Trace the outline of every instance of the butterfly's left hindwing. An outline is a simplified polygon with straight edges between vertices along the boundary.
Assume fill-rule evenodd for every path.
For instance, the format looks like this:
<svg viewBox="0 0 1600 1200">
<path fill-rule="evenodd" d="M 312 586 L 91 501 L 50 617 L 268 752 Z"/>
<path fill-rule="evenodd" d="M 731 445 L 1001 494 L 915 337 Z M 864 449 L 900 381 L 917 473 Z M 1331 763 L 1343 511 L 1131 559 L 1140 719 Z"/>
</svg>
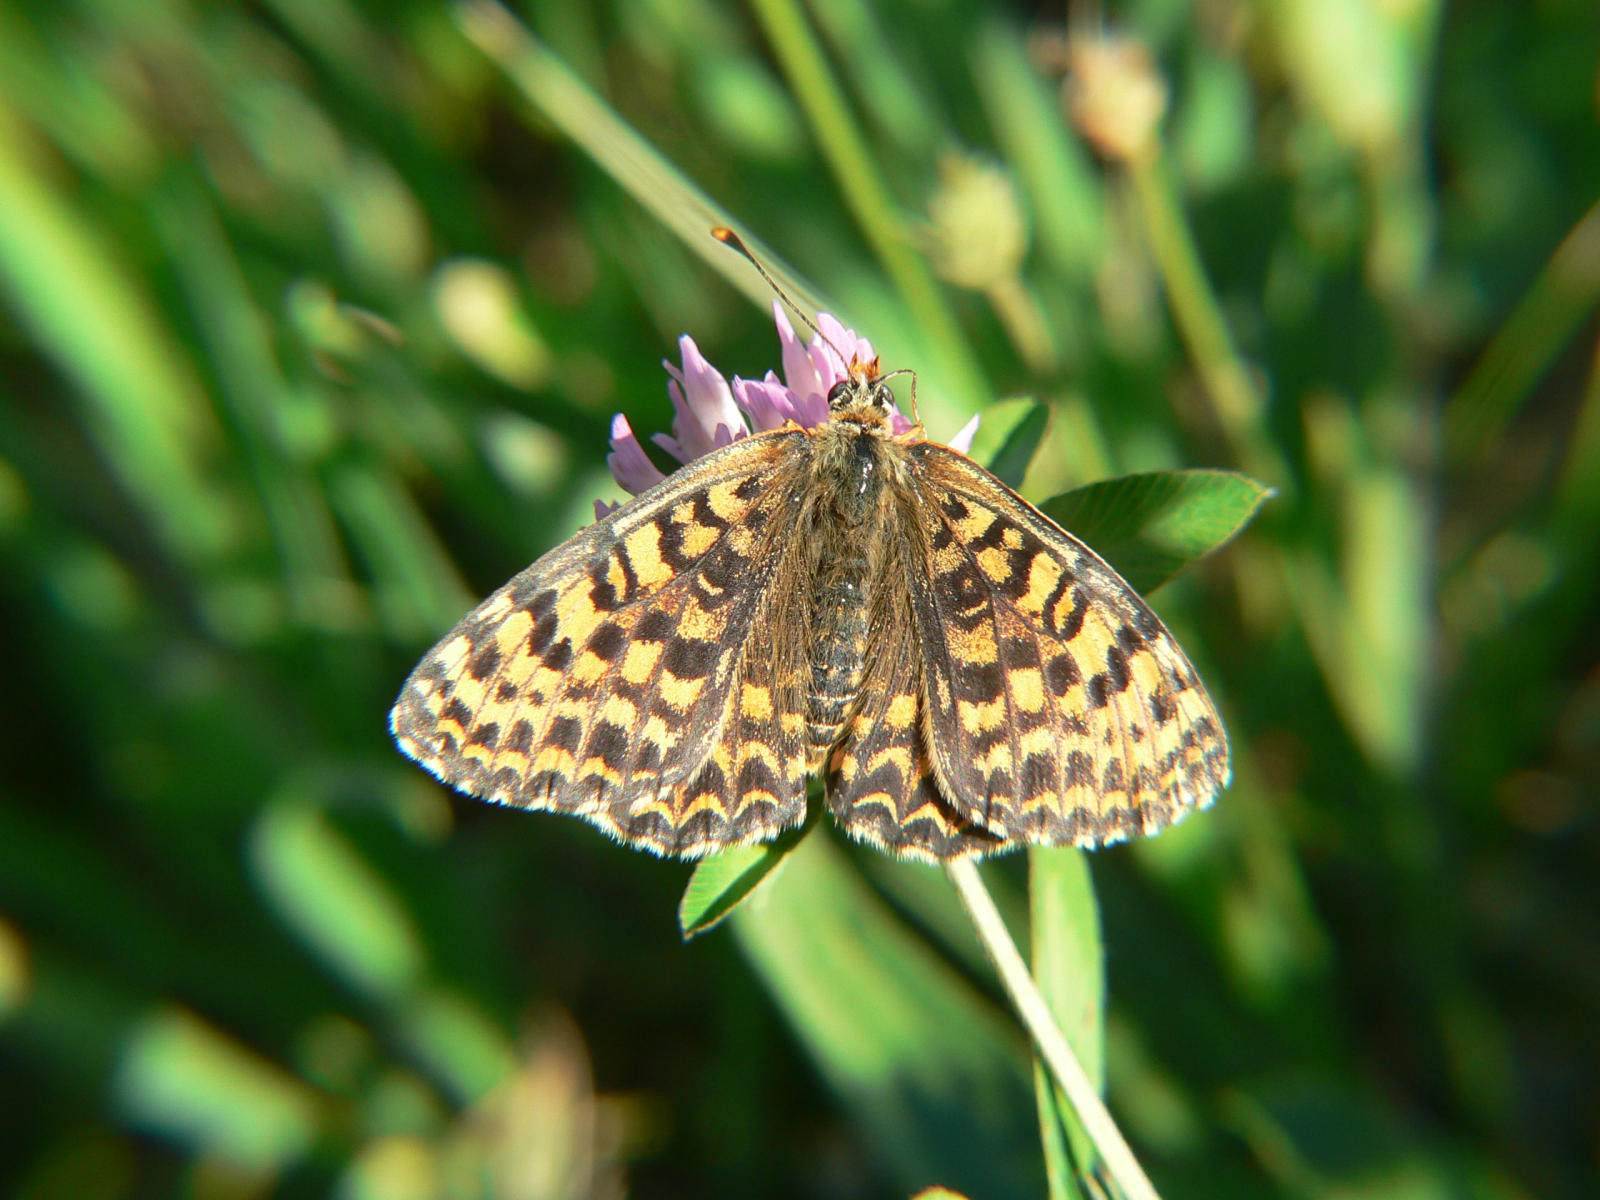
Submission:
<svg viewBox="0 0 1600 1200">
<path fill-rule="evenodd" d="M 773 835 L 804 816 L 804 765 L 793 717 L 771 696 L 775 673 L 792 673 L 796 648 L 772 645 L 765 615 L 775 574 L 786 563 L 781 518 L 794 501 L 793 473 L 803 467 L 805 433 L 792 428 L 737 441 L 692 464 L 552 551 L 485 600 L 425 657 L 408 680 L 390 717 L 400 747 L 446 782 L 485 800 L 584 816 L 630 844 L 685 857 Z"/>
</svg>

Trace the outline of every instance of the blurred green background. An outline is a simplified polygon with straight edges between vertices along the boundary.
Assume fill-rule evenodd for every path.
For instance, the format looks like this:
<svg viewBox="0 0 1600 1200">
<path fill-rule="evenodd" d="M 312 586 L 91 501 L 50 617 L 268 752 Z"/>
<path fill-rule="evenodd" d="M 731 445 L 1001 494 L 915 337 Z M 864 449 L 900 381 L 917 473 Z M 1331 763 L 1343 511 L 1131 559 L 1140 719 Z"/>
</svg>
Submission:
<svg viewBox="0 0 1600 1200">
<path fill-rule="evenodd" d="M 496 9 L 364 0 L 15 0 L 0 8 L 0 763 L 0 1184 L 23 1197 L 898 1196 L 939 1181 L 983 1197 L 1043 1195 L 1046 1180 L 1023 1043 L 939 873 L 845 846 L 823 826 L 735 923 L 683 945 L 674 914 L 688 869 L 619 848 L 580 822 L 488 809 L 446 794 L 388 744 L 385 711 L 413 660 L 480 596 L 589 519 L 615 410 L 643 434 L 668 427 L 662 360 L 685 331 L 729 374 L 779 365 L 763 289 L 704 229 L 731 215 L 897 366 L 916 366 L 929 431 L 945 438 L 980 407 L 999 429 L 1031 396 L 1051 418 L 1024 490 L 1035 501 L 1104 475 L 1181 466 L 1231 466 L 1279 489 L 1247 535 L 1155 595 L 1229 719 L 1237 781 L 1214 809 L 1153 842 L 1092 857 L 1106 944 L 1108 1100 L 1164 1196 L 1581 1197 L 1600 1195 L 1600 393 L 1594 302 L 1600 293 L 1600 31 L 1592 0 L 1134 0 L 1106 15 L 1149 48 L 1153 74 L 1064 106 L 1060 68 L 1102 78 L 1064 39 L 1063 11 L 952 0 L 615 0 Z M 1125 158 L 1084 136 L 1096 96 L 1116 116 L 1164 113 L 1157 148 Z M 1025 940 L 1027 877 L 1021 856 L 984 871 Z"/>
</svg>

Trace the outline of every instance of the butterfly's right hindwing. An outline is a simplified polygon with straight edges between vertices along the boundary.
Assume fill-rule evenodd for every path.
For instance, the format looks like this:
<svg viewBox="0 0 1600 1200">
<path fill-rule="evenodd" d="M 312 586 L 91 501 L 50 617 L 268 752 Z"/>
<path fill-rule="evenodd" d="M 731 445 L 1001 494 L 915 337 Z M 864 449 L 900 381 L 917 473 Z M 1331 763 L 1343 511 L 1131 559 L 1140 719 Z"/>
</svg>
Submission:
<svg viewBox="0 0 1600 1200">
<path fill-rule="evenodd" d="M 913 612 L 906 555 L 910 543 L 890 536 L 893 549 L 875 586 L 872 632 L 858 710 L 828 760 L 825 778 L 830 808 L 839 825 L 853 837 L 900 856 L 929 862 L 997 850 L 1002 840 L 966 819 L 943 795 L 936 780 L 925 734 L 928 717 L 922 679 L 923 667 Z"/>
</svg>

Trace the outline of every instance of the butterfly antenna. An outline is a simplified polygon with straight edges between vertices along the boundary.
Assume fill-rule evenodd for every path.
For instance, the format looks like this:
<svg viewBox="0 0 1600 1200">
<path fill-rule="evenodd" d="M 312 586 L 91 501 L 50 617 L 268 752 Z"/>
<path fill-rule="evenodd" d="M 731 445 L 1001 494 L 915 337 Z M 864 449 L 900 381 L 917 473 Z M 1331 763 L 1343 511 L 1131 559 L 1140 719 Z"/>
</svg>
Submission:
<svg viewBox="0 0 1600 1200">
<path fill-rule="evenodd" d="M 906 375 L 910 377 L 911 385 L 909 402 L 912 412 L 912 420 L 916 425 L 921 426 L 920 414 L 917 405 L 917 375 L 914 369 L 906 368 L 898 368 L 883 375 L 882 379 L 887 380 L 899 375 Z"/>
<path fill-rule="evenodd" d="M 739 253 L 749 261 L 781 301 L 838 356 L 839 360 L 849 369 L 850 362 L 842 352 L 807 314 L 784 290 L 769 271 L 747 246 L 737 233 L 727 226 L 716 226 L 711 229 L 711 236 Z"/>
</svg>

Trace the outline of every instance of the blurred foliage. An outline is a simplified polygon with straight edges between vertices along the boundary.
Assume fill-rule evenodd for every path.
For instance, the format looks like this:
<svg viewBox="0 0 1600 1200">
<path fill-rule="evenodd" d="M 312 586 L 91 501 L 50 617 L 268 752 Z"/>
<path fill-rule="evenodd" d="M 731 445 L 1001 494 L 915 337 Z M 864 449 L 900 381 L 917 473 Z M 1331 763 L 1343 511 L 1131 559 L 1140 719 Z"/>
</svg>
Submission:
<svg viewBox="0 0 1600 1200">
<path fill-rule="evenodd" d="M 841 844 L 824 822 L 730 925 L 683 945 L 675 913 L 689 871 L 617 848 L 582 823 L 488 809 L 447 796 L 387 744 L 383 715 L 413 659 L 476 598 L 591 517 L 614 410 L 645 432 L 668 424 L 661 359 L 686 330 L 724 370 L 759 376 L 777 357 L 760 281 L 702 231 L 726 215 L 805 271 L 800 286 L 919 374 L 921 412 L 938 438 L 999 397 L 1032 397 L 1049 415 L 1023 487 L 1037 501 L 1104 476 L 1198 466 L 1243 469 L 1278 491 L 1252 530 L 1156 596 L 1229 718 L 1237 781 L 1214 809 L 1154 841 L 1091 858 L 1107 956 L 1104 1063 L 1110 1101 L 1164 1196 L 1584 1197 L 1600 1186 L 1600 363 L 1600 142 L 1593 1 L 1131 0 L 1108 14 L 1149 53 L 1096 58 L 1040 12 L 957 0 L 533 3 L 512 22 L 479 2 L 19 0 L 0 8 L 0 619 L 7 665 L 0 756 L 0 1177 L 24 1197 L 903 1195 L 937 1183 L 976 1197 L 1043 1195 L 1048 1182 L 1024 1046 L 942 875 Z M 1098 987 L 1070 982 L 1088 891 L 1062 863 L 1055 910 L 1017 858 L 984 869 L 1015 929 L 1028 928 L 1070 1035 L 1098 1044 Z M 1070 1144 L 1046 1128 L 1053 1195 Z"/>
</svg>

